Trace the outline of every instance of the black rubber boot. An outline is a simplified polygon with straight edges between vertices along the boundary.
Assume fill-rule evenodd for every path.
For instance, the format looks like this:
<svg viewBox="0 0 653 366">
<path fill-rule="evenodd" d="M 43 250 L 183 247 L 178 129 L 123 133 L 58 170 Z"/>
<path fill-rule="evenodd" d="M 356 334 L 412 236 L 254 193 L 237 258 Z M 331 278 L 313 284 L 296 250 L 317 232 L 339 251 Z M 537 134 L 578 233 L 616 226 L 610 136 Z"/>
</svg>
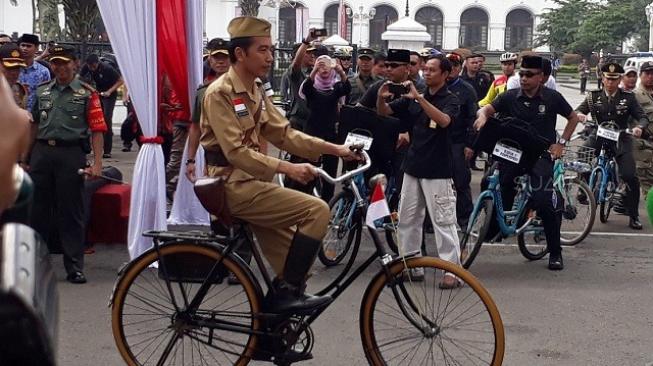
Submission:
<svg viewBox="0 0 653 366">
<path fill-rule="evenodd" d="M 284 268 L 283 278 L 276 278 L 273 284 L 273 288 L 267 295 L 264 301 L 265 311 L 272 313 L 281 314 L 290 313 L 300 315 L 304 315 L 312 312 L 329 304 L 332 300 L 331 296 L 315 296 L 304 293 L 307 275 L 314 262 L 318 249 L 322 245 L 321 241 L 296 232 L 293 238 L 286 260 Z"/>
</svg>

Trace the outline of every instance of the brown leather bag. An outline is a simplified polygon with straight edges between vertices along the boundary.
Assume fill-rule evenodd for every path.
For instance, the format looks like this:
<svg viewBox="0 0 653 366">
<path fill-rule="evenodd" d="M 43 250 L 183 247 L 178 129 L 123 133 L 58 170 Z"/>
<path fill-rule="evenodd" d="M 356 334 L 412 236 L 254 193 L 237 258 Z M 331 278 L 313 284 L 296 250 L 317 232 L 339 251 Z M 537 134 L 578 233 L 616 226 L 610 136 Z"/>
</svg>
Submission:
<svg viewBox="0 0 653 366">
<path fill-rule="evenodd" d="M 228 208 L 226 198 L 226 190 L 225 185 L 229 175 L 225 176 L 213 177 L 205 177 L 197 179 L 194 185 L 194 191 L 200 202 L 207 211 L 212 215 L 216 216 L 221 223 L 227 226 L 231 226 L 233 223 L 233 219 Z"/>
</svg>

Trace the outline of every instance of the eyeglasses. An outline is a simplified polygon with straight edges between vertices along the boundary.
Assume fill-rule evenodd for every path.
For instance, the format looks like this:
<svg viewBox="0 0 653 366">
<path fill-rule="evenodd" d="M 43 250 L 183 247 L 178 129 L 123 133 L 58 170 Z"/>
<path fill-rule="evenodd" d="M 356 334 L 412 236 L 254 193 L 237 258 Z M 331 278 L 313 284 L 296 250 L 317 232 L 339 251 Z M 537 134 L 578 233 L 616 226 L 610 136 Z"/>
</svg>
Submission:
<svg viewBox="0 0 653 366">
<path fill-rule="evenodd" d="M 407 64 L 402 63 L 388 62 L 386 62 L 385 65 L 386 68 L 393 68 L 393 69 L 401 66 L 405 66 Z"/>
<path fill-rule="evenodd" d="M 351 57 L 338 57 L 339 60 L 344 61 L 351 61 Z"/>
<path fill-rule="evenodd" d="M 521 79 L 522 77 L 531 78 L 537 75 L 541 74 L 541 72 L 522 71 L 519 71 L 518 75 L 519 75 Z"/>
</svg>

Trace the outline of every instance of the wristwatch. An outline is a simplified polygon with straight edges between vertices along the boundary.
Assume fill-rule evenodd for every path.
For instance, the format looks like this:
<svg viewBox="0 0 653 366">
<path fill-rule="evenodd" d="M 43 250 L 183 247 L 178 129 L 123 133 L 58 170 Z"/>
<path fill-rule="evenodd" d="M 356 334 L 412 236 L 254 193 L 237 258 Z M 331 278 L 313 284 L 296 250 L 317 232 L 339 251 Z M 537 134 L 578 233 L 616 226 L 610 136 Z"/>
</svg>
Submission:
<svg viewBox="0 0 653 366">
<path fill-rule="evenodd" d="M 562 137 L 561 137 L 557 140 L 557 144 L 559 144 L 565 146 L 567 145 L 568 141 Z"/>
<path fill-rule="evenodd" d="M 191 164 L 195 164 L 196 160 L 195 162 L 195 159 L 187 159 L 186 161 L 186 165 Z"/>
</svg>

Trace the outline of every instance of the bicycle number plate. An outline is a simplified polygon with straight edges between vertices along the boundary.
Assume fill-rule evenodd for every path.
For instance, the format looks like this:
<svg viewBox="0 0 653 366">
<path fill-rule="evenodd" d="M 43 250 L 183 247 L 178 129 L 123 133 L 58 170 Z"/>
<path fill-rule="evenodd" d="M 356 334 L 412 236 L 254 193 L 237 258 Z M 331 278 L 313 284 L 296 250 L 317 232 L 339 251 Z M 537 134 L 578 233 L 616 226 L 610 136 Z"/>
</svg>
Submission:
<svg viewBox="0 0 653 366">
<path fill-rule="evenodd" d="M 349 132 L 346 138 L 345 145 L 347 145 L 362 144 L 364 149 L 365 150 L 369 150 L 371 146 L 373 141 L 372 137 L 354 133 L 350 132 Z"/>
<path fill-rule="evenodd" d="M 507 160 L 516 164 L 518 164 L 520 160 L 522 155 L 522 151 L 516 148 L 498 142 L 495 146 L 493 151 L 493 155 L 503 159 Z"/>
<path fill-rule="evenodd" d="M 619 137 L 619 131 L 617 131 L 599 126 L 597 132 L 597 136 L 613 141 L 618 141 Z"/>
</svg>

